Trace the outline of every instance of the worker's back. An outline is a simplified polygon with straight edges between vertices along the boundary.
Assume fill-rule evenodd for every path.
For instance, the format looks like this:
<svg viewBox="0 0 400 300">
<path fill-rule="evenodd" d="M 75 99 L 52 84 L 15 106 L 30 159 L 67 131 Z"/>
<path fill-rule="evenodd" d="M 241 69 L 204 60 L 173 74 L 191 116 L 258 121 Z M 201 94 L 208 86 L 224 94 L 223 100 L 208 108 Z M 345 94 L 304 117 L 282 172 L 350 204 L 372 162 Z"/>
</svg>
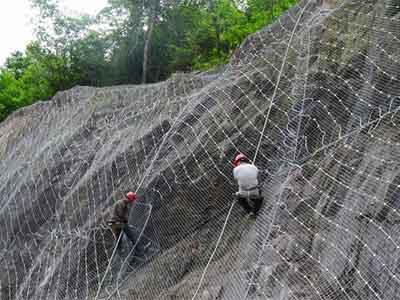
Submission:
<svg viewBox="0 0 400 300">
<path fill-rule="evenodd" d="M 259 170 L 258 169 L 255 165 L 247 163 L 241 163 L 241 164 L 234 168 L 233 171 L 234 178 L 237 180 L 239 188 L 239 193 L 241 194 L 254 195 L 258 194 L 258 174 Z"/>
<path fill-rule="evenodd" d="M 129 208 L 127 202 L 124 200 L 120 200 L 115 203 L 114 204 L 112 208 L 112 220 L 113 222 L 122 223 L 126 223 L 128 222 L 129 214 Z"/>
</svg>

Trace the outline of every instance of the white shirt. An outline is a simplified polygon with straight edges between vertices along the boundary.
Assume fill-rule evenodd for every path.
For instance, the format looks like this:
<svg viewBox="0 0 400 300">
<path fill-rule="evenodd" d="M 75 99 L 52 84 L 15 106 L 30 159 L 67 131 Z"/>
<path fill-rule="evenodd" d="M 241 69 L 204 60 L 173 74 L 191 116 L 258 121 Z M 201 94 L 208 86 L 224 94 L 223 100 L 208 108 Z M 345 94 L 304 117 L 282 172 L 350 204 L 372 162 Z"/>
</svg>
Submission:
<svg viewBox="0 0 400 300">
<path fill-rule="evenodd" d="M 259 170 L 255 165 L 247 163 L 242 163 L 233 169 L 233 175 L 236 181 L 238 182 L 239 190 L 238 194 L 243 196 L 247 196 L 258 195 L 259 191 L 257 187 L 258 185 L 258 174 Z"/>
</svg>

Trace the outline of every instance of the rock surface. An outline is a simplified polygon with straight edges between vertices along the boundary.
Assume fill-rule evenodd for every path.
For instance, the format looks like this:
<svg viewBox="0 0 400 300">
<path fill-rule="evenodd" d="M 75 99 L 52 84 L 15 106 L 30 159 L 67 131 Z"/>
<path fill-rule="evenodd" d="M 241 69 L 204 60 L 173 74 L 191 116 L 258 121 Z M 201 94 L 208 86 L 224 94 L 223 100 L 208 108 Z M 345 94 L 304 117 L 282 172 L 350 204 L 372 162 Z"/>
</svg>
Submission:
<svg viewBox="0 0 400 300">
<path fill-rule="evenodd" d="M 165 82 L 143 86 L 123 86 L 104 88 L 79 87 L 57 94 L 50 102 L 42 102 L 18 111 L 0 125 L 0 299 L 194 299 L 234 299 L 307 300 L 344 299 L 385 300 L 400 299 L 400 214 L 400 142 L 399 127 L 400 83 L 400 7 L 397 1 L 372 0 L 308 1 L 301 2 L 271 26 L 247 38 L 223 70 L 205 73 L 177 74 Z M 127 191 L 138 189 L 141 196 L 131 213 L 130 224 L 145 243 L 150 245 L 145 260 L 113 255 L 114 241 L 110 230 L 104 225 L 106 209 Z M 236 186 L 232 179 L 230 160 L 239 151 L 253 157 L 261 170 L 262 188 L 265 200 L 262 211 L 255 222 L 245 218 L 242 210 L 236 203 L 227 219 Z"/>
</svg>

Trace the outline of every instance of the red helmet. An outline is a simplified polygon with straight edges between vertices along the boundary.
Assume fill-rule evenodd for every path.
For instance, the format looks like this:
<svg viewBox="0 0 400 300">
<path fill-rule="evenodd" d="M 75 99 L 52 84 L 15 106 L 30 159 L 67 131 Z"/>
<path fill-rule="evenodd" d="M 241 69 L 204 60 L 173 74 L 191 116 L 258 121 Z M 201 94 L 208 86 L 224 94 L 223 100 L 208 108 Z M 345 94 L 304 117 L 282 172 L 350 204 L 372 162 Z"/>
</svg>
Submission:
<svg viewBox="0 0 400 300">
<path fill-rule="evenodd" d="M 137 198 L 136 193 L 130 191 L 130 193 L 129 191 L 126 195 L 126 197 L 129 201 L 130 202 L 134 202 L 136 199 Z"/>
<path fill-rule="evenodd" d="M 235 167 L 239 165 L 239 162 L 249 162 L 249 159 L 243 154 L 241 153 L 237 155 L 233 161 L 233 164 Z"/>
</svg>

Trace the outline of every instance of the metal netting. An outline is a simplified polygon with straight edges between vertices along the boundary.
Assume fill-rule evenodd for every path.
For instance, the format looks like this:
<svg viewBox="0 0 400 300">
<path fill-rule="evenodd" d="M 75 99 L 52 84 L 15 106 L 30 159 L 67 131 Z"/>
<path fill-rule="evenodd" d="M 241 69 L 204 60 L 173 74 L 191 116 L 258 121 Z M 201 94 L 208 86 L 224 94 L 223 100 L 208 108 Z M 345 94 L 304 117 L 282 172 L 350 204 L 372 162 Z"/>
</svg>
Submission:
<svg viewBox="0 0 400 300">
<path fill-rule="evenodd" d="M 385 300 L 400 299 L 399 238 L 400 180 L 399 113 L 400 5 L 397 1 L 371 0 L 316 1 L 304 0 L 271 26 L 249 37 L 234 54 L 230 63 L 221 71 L 175 75 L 165 82 L 151 85 L 98 88 L 79 87 L 60 93 L 50 102 L 37 104 L 17 112 L 0 125 L 0 296 L 1 300 L 24 299 L 214 299 Z M 240 151 L 251 157 L 260 170 L 264 203 L 260 214 L 255 221 L 248 219 L 233 197 L 236 187 L 232 174 L 231 159 Z M 105 218 L 106 210 L 129 190 L 139 191 L 139 199 L 132 208 L 129 224 L 146 248 L 145 257 L 135 257 L 135 250 L 123 236 L 123 254 L 115 252 L 115 240 Z"/>
</svg>

